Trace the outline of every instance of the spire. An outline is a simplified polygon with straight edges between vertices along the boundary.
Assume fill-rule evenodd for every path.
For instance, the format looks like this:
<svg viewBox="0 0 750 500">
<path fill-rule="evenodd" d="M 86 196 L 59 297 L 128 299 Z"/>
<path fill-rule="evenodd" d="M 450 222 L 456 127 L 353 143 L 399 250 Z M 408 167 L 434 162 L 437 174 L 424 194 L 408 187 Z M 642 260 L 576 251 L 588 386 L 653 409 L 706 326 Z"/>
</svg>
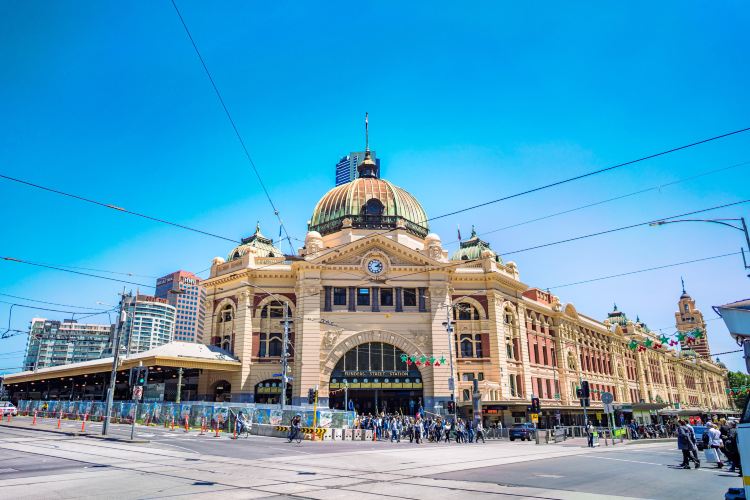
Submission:
<svg viewBox="0 0 750 500">
<path fill-rule="evenodd" d="M 255 234 L 260 234 L 260 225 L 258 220 L 256 223 Z"/>
<path fill-rule="evenodd" d="M 365 126 L 366 144 L 364 160 L 359 164 L 357 168 L 360 178 L 379 178 L 378 168 L 376 162 L 373 160 L 371 152 L 369 148 L 369 126 L 368 113 L 365 114 Z"/>
</svg>

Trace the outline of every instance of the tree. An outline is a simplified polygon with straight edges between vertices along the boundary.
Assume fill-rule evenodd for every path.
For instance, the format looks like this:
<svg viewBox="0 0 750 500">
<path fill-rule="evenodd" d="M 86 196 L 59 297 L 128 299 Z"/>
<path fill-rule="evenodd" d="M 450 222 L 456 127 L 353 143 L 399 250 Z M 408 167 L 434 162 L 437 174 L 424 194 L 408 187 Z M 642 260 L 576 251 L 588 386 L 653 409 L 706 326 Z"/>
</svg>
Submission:
<svg viewBox="0 0 750 500">
<path fill-rule="evenodd" d="M 730 371 L 727 376 L 728 377 L 729 387 L 733 392 L 729 395 L 734 401 L 737 408 L 742 409 L 744 408 L 748 397 L 747 391 L 750 390 L 750 375 L 738 371 L 734 372 Z"/>
</svg>

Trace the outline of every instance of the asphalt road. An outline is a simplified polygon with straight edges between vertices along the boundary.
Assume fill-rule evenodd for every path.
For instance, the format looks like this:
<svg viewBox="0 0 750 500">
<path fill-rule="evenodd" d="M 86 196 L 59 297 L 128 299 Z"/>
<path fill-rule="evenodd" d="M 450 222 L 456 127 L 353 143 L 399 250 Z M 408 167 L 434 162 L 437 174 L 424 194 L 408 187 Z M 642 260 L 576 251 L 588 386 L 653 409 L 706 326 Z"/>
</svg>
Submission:
<svg viewBox="0 0 750 500">
<path fill-rule="evenodd" d="M 698 470 L 676 469 L 681 457 L 674 443 L 648 442 L 591 450 L 575 445 L 536 445 L 532 442 L 489 441 L 485 444 L 421 444 L 377 442 L 328 442 L 288 444 L 283 439 L 253 436 L 248 439 L 233 440 L 224 434 L 219 438 L 163 428 L 140 428 L 136 437 L 149 442 L 115 442 L 30 429 L 27 422 L 19 419 L 12 426 L 0 425 L 0 498 L 5 490 L 15 498 L 80 498 L 161 498 L 177 496 L 220 495 L 224 498 L 303 498 L 377 500 L 388 497 L 412 499 L 461 498 L 590 500 L 596 498 L 721 499 L 728 488 L 742 485 L 739 476 L 706 465 Z M 129 426 L 113 425 L 112 435 L 129 438 Z M 63 422 L 63 431 L 80 431 L 80 422 Z M 97 435 L 98 423 L 86 429 Z M 48 421 L 46 429 L 57 427 Z"/>
<path fill-rule="evenodd" d="M 659 499 L 721 499 L 729 487 L 741 487 L 741 478 L 735 473 L 729 474 L 726 469 L 718 470 L 714 464 L 703 463 L 700 469 L 685 470 L 677 468 L 681 461 L 681 454 L 674 444 L 665 444 L 657 447 L 643 448 L 638 445 L 629 445 L 603 455 L 586 455 L 556 458 L 484 468 L 479 468 L 439 475 L 439 479 L 449 479 L 501 484 L 511 486 L 529 486 L 541 488 L 550 488 L 589 493 Z"/>
</svg>

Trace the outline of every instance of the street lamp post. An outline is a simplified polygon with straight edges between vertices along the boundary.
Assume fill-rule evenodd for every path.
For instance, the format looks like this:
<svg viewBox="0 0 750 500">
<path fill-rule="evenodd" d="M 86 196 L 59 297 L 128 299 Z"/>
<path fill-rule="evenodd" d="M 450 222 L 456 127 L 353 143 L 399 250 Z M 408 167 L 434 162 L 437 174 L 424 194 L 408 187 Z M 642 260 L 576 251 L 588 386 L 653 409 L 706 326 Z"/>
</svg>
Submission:
<svg viewBox="0 0 750 500">
<path fill-rule="evenodd" d="M 453 360 L 452 346 L 453 342 L 453 325 L 456 322 L 451 320 L 451 312 L 453 308 L 452 305 L 446 305 L 446 322 L 442 323 L 446 330 L 449 342 L 448 345 L 449 350 L 450 370 L 449 386 L 451 402 L 453 402 L 453 414 L 454 422 L 457 421 L 457 407 L 455 397 L 455 384 Z"/>
<path fill-rule="evenodd" d="M 748 228 L 744 217 L 738 218 L 705 219 L 688 219 L 666 220 L 661 220 L 652 222 L 648 225 L 655 227 L 673 223 L 692 222 L 697 222 L 712 223 L 722 225 L 743 232 L 745 237 L 746 242 L 750 253 L 750 235 L 748 232 Z M 750 269 L 750 268 L 745 257 L 745 249 L 741 247 L 741 251 L 745 270 Z M 727 221 L 740 222 L 737 226 Z"/>
</svg>

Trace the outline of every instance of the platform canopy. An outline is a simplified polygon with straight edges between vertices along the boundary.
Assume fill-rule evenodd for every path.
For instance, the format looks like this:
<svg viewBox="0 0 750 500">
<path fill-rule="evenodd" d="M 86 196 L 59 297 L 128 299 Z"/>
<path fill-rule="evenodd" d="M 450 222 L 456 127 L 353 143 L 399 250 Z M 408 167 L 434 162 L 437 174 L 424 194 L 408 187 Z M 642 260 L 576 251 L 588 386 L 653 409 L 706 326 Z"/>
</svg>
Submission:
<svg viewBox="0 0 750 500">
<path fill-rule="evenodd" d="M 123 370 L 138 366 L 154 366 L 221 371 L 236 371 L 240 369 L 241 362 L 229 353 L 221 348 L 197 343 L 183 342 L 172 342 L 147 351 L 121 358 L 119 363 L 118 370 Z M 26 371 L 4 376 L 4 384 L 12 384 L 58 378 L 100 373 L 111 370 L 113 358 L 108 357 L 96 360 L 44 368 L 33 371 Z"/>
</svg>

